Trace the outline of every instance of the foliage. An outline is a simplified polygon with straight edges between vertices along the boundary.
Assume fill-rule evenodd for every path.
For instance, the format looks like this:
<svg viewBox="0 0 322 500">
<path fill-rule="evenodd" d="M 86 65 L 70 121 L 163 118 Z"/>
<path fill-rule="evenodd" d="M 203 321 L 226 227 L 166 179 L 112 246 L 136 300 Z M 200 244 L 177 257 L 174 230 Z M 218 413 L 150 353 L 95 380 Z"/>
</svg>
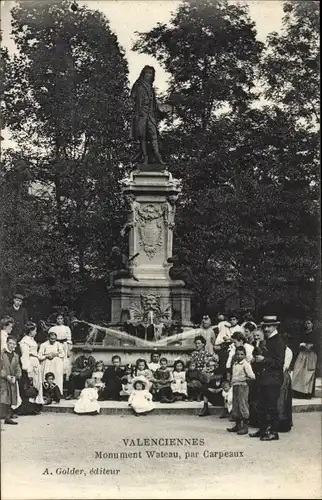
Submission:
<svg viewBox="0 0 322 500">
<path fill-rule="evenodd" d="M 283 106 L 294 117 L 304 119 L 306 124 L 316 126 L 320 121 L 320 77 L 319 73 L 320 67 L 320 40 L 319 1 L 288 1 L 284 3 L 284 9 L 285 15 L 283 21 L 284 30 L 281 34 L 274 32 L 269 35 L 267 43 L 267 49 L 263 66 L 263 73 L 268 85 L 265 93 L 266 97 Z"/>
<path fill-rule="evenodd" d="M 177 211 L 174 252 L 185 261 L 186 254 L 197 279 L 194 301 L 195 314 L 227 308 L 228 300 L 248 297 L 257 311 L 299 316 L 313 310 L 318 280 L 319 154 L 317 124 L 319 119 L 318 6 L 316 1 L 286 1 L 282 32 L 270 34 L 265 45 L 257 40 L 255 25 L 251 20 L 246 6 L 221 0 L 186 0 L 181 3 L 168 25 L 159 24 L 149 32 L 139 34 L 133 49 L 156 58 L 169 74 L 169 89 L 161 99 L 173 104 L 174 112 L 162 131 L 162 145 L 171 173 L 183 179 L 183 191 Z M 105 289 L 107 256 L 112 246 L 121 244 L 119 230 L 125 218 L 118 181 L 128 166 L 128 69 L 123 53 L 103 14 L 83 8 L 72 13 L 66 0 L 34 4 L 23 2 L 13 9 L 13 34 L 19 53 L 11 58 L 3 49 L 1 90 L 3 119 L 21 148 L 18 152 L 8 151 L 4 157 L 1 183 L 2 281 L 8 284 L 3 294 L 8 295 L 20 283 L 29 290 L 31 300 L 41 309 L 64 304 L 90 320 L 106 309 Z"/>
<path fill-rule="evenodd" d="M 79 298 L 79 305 L 92 280 L 106 276 L 107 270 L 105 264 L 108 253 L 119 237 L 119 229 L 124 217 L 118 182 L 127 163 L 127 150 L 124 146 L 128 123 L 128 70 L 123 51 L 119 46 L 115 34 L 111 32 L 107 19 L 99 12 L 81 8 L 74 14 L 69 8 L 70 1 L 56 0 L 54 2 L 32 3 L 22 2 L 12 10 L 12 33 L 19 52 L 11 58 L 7 72 L 9 84 L 4 90 L 4 119 L 14 138 L 24 149 L 19 153 L 24 157 L 29 169 L 29 196 L 33 204 L 43 208 L 36 220 L 44 233 L 40 236 L 24 221 L 15 222 L 24 226 L 27 239 L 41 238 L 42 243 L 33 256 L 38 264 L 37 278 L 47 284 L 53 304 L 61 302 L 69 304 Z M 6 282 L 14 286 L 17 282 L 30 283 L 34 278 L 26 271 L 29 279 L 17 271 L 8 274 Z M 5 168 L 5 177 L 11 176 L 14 158 L 8 151 Z M 15 260 L 19 260 L 26 249 L 20 248 Z M 33 217 L 35 213 L 26 211 L 25 218 Z M 8 260 L 13 259 L 9 249 L 5 254 Z"/>
<path fill-rule="evenodd" d="M 159 25 L 148 33 L 141 33 L 135 45 L 136 50 L 155 56 L 170 74 L 170 87 L 165 99 L 176 104 L 175 118 L 163 135 L 171 170 L 184 179 L 184 191 L 178 213 L 175 243 L 179 254 L 182 248 L 190 252 L 192 266 L 199 282 L 195 295 L 196 312 L 201 313 L 206 307 L 212 311 L 225 307 L 226 299 L 231 295 L 251 297 L 255 309 L 265 305 L 293 303 L 298 310 L 309 310 L 314 306 L 315 278 L 318 265 L 317 221 L 318 207 L 318 135 L 303 123 L 298 123 L 298 116 L 306 116 L 295 111 L 295 107 L 281 105 L 281 94 L 273 90 L 269 77 L 275 68 L 274 52 L 268 47 L 262 63 L 263 45 L 257 41 L 254 26 L 248 16 L 246 7 L 215 0 L 206 0 L 201 2 L 185 1 L 174 15 L 169 26 Z M 266 79 L 266 96 L 273 100 L 266 106 L 259 105 L 256 85 L 259 75 Z M 281 82 L 292 80 L 292 70 L 280 76 Z M 279 37 L 287 36 L 290 20 L 285 19 L 285 31 Z M 307 60 L 302 58 L 302 73 Z M 313 74 L 312 85 L 317 77 Z"/>
</svg>

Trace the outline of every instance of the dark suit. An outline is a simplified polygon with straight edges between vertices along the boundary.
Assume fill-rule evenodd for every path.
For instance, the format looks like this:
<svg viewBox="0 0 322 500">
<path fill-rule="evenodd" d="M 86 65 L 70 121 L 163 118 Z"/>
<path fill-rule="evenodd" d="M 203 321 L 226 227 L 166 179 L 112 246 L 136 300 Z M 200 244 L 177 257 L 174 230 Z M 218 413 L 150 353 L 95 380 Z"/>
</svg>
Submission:
<svg viewBox="0 0 322 500">
<path fill-rule="evenodd" d="M 90 355 L 87 359 L 81 354 L 74 362 L 72 366 L 72 371 L 69 380 L 69 384 L 68 391 L 70 395 L 74 395 L 75 389 L 82 389 L 85 387 L 85 383 L 87 379 L 91 378 L 93 372 L 95 368 L 96 361 L 94 357 Z"/>
<path fill-rule="evenodd" d="M 277 405 L 281 387 L 283 380 L 283 369 L 286 346 L 281 336 L 277 334 L 266 340 L 266 350 L 264 353 L 264 360 L 259 363 L 259 369 L 257 375 L 258 379 L 259 401 L 258 412 L 259 410 L 259 422 L 260 430 L 264 432 L 269 426 L 272 433 L 278 431 L 279 422 L 278 405 Z"/>
<path fill-rule="evenodd" d="M 100 399 L 107 400 L 120 400 L 120 392 L 122 389 L 122 382 L 121 380 L 125 373 L 124 369 L 120 367 L 109 366 L 106 369 L 101 381 L 105 383 L 105 387 L 102 392 Z"/>
<path fill-rule="evenodd" d="M 7 314 L 14 319 L 14 325 L 12 331 L 12 335 L 17 338 L 17 341 L 21 340 L 23 333 L 25 324 L 28 322 L 28 314 L 25 308 L 21 307 L 17 310 L 12 306 L 11 307 L 7 309 L 6 314 Z"/>
</svg>

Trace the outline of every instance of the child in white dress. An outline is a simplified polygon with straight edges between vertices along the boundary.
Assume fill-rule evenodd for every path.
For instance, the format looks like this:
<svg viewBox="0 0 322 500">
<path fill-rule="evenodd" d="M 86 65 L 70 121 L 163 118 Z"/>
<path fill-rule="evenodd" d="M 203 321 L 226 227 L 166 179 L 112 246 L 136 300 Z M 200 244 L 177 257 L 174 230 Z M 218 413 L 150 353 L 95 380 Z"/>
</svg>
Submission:
<svg viewBox="0 0 322 500">
<path fill-rule="evenodd" d="M 172 374 L 173 379 L 171 383 L 171 387 L 173 395 L 173 402 L 186 400 L 188 399 L 187 392 L 187 388 L 186 375 L 184 367 L 184 363 L 180 360 L 176 360 L 174 364 L 174 368 Z"/>
<path fill-rule="evenodd" d="M 78 400 L 76 402 L 74 408 L 74 412 L 80 415 L 97 415 L 100 411 L 100 407 L 98 401 L 97 402 L 98 396 L 98 392 L 95 386 L 95 381 L 92 379 L 87 379 L 85 383 L 85 388 L 82 390 Z"/>
<path fill-rule="evenodd" d="M 132 408 L 136 416 L 145 415 L 154 409 L 154 404 L 152 400 L 152 395 L 147 389 L 149 383 L 147 379 L 143 377 L 135 377 L 132 382 L 133 389 L 129 397 L 128 403 Z"/>
</svg>

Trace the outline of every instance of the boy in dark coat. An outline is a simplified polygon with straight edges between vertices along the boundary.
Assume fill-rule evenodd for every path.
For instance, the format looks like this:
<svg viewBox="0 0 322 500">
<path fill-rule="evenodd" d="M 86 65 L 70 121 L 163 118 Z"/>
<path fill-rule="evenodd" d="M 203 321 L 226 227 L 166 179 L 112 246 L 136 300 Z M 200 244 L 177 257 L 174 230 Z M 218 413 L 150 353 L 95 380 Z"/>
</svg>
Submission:
<svg viewBox="0 0 322 500">
<path fill-rule="evenodd" d="M 17 404 L 18 395 L 17 382 L 20 378 L 22 374 L 18 356 L 15 352 L 16 345 L 16 341 L 13 337 L 8 337 L 6 346 L 1 353 L 0 362 L 0 391 L 1 413 L 1 418 L 4 418 L 5 425 L 6 424 L 16 425 L 18 423 L 12 419 L 12 411 L 11 406 Z"/>
<path fill-rule="evenodd" d="M 102 378 L 102 382 L 106 385 L 105 386 L 99 399 L 102 400 L 109 400 L 120 401 L 120 393 L 122 389 L 122 379 L 125 374 L 125 370 L 121 366 L 121 360 L 120 356 L 116 355 L 112 357 L 112 366 L 107 367 Z"/>
<path fill-rule="evenodd" d="M 66 399 L 71 399 L 74 397 L 76 389 L 81 390 L 85 388 L 85 383 L 87 379 L 91 378 L 93 373 L 95 369 L 96 361 L 94 357 L 90 355 L 93 349 L 89 346 L 83 346 L 83 354 L 78 357 L 73 363 L 72 368 L 71 374 L 69 378 L 68 389 L 68 394 Z"/>
</svg>

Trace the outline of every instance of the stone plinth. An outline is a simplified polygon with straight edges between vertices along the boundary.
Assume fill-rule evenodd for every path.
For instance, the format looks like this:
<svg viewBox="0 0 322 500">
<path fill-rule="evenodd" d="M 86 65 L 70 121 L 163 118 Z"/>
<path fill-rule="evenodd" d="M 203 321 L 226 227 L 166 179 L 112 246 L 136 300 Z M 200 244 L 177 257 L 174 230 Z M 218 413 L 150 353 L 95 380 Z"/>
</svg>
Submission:
<svg viewBox="0 0 322 500">
<path fill-rule="evenodd" d="M 137 321 L 142 314 L 142 321 L 147 319 L 147 314 L 155 322 L 161 322 L 170 321 L 174 317 L 178 318 L 182 326 L 190 326 L 191 308 L 190 309 L 191 292 L 187 290 L 183 281 L 171 279 L 169 273 L 172 264 L 168 263 L 168 259 L 172 256 L 173 230 L 175 223 L 176 202 L 180 191 L 180 182 L 173 178 L 169 171 L 151 171 L 145 168 L 140 171 L 132 172 L 130 176 L 122 181 L 123 195 L 127 201 L 128 211 L 128 218 L 127 223 L 123 229 L 123 233 L 128 235 L 129 245 L 130 273 L 134 278 L 115 280 L 114 288 L 110 291 L 111 303 L 111 325 L 117 325 L 121 319 L 122 312 L 129 311 L 131 318 L 136 317 Z"/>
</svg>

